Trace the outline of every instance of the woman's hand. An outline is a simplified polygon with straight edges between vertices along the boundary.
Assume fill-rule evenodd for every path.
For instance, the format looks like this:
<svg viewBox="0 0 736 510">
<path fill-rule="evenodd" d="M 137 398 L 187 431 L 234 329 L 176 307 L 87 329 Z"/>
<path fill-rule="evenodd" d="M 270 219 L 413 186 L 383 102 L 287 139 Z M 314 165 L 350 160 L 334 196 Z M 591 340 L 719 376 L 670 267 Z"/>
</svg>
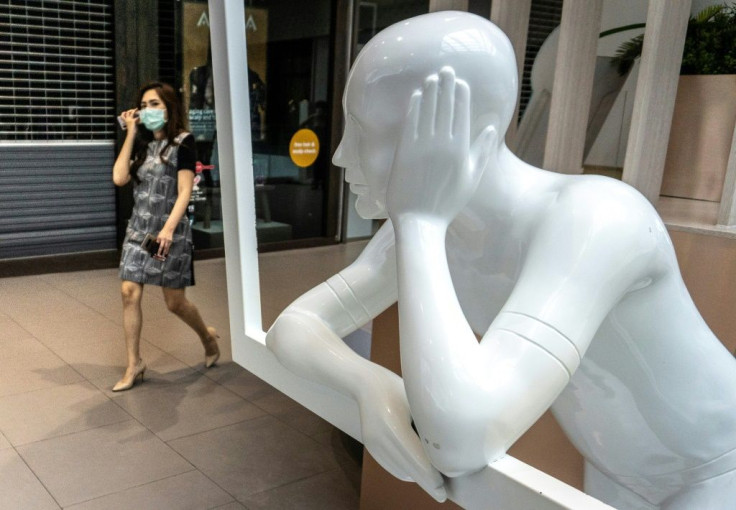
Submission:
<svg viewBox="0 0 736 510">
<path fill-rule="evenodd" d="M 138 118 L 138 109 L 130 109 L 121 113 L 119 118 L 124 122 L 127 130 L 127 134 L 124 142 L 113 166 L 113 181 L 116 186 L 123 186 L 129 183 L 131 179 L 130 171 L 131 161 L 133 154 L 134 142 L 137 128 Z"/>
<path fill-rule="evenodd" d="M 124 111 L 120 114 L 120 118 L 125 122 L 126 128 L 129 133 L 135 134 L 139 120 L 138 114 L 139 110 L 135 108 Z"/>
<path fill-rule="evenodd" d="M 170 249 L 173 242 L 173 230 L 166 227 L 163 227 L 157 236 L 157 241 L 159 244 L 159 249 L 156 255 L 161 259 L 165 259 L 168 255 Z"/>
<path fill-rule="evenodd" d="M 494 148 L 498 134 L 491 125 L 483 131 L 470 146 L 470 90 L 467 83 L 457 78 L 452 67 L 443 67 L 439 73 L 428 76 L 422 90 L 417 90 L 412 96 L 410 106 L 394 159 L 387 197 L 387 210 L 395 225 L 402 215 L 409 213 L 433 217 L 449 224 L 463 207 L 468 203 L 476 189 L 484 168 Z"/>
</svg>

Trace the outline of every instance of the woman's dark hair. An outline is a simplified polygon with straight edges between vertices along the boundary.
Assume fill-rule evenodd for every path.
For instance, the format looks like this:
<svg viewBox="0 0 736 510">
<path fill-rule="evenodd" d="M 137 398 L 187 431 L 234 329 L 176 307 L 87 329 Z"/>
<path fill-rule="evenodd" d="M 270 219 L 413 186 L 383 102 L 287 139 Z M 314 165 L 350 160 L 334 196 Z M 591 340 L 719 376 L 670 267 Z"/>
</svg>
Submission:
<svg viewBox="0 0 736 510">
<path fill-rule="evenodd" d="M 161 82 L 151 82 L 142 86 L 138 92 L 134 108 L 139 108 L 143 97 L 146 92 L 153 89 L 166 106 L 168 120 L 163 128 L 166 136 L 167 143 L 162 152 L 170 145 L 174 143 L 176 136 L 187 129 L 183 106 L 180 97 L 171 85 Z M 131 166 L 131 176 L 135 182 L 139 182 L 137 171 L 144 161 L 146 157 L 148 144 L 154 139 L 154 134 L 141 123 L 137 126 L 137 130 L 133 153 L 133 162 Z"/>
</svg>

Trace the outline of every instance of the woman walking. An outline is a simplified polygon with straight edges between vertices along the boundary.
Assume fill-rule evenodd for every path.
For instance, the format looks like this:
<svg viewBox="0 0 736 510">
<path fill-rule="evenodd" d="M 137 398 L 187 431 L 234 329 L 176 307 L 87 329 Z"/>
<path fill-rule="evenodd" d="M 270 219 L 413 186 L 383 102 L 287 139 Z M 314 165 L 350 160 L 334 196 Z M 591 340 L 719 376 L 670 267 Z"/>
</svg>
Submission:
<svg viewBox="0 0 736 510">
<path fill-rule="evenodd" d="M 140 356 L 140 336 L 142 325 L 141 299 L 144 284 L 160 285 L 168 309 L 193 329 L 200 338 L 205 350 L 205 367 L 210 368 L 219 358 L 216 329 L 205 325 L 196 306 L 185 297 L 185 288 L 194 284 L 192 256 L 193 249 L 190 225 L 186 213 L 193 186 L 196 157 L 194 139 L 185 129 L 182 105 L 171 85 L 155 82 L 143 86 L 138 93 L 137 107 L 124 112 L 119 116 L 128 133 L 113 168 L 113 181 L 118 186 L 124 186 L 132 179 L 134 183 L 134 204 L 123 244 L 119 272 L 122 282 L 123 318 L 127 355 L 127 369 L 122 379 L 113 388 L 113 392 L 131 389 L 140 374 L 142 382 L 146 367 Z"/>
</svg>

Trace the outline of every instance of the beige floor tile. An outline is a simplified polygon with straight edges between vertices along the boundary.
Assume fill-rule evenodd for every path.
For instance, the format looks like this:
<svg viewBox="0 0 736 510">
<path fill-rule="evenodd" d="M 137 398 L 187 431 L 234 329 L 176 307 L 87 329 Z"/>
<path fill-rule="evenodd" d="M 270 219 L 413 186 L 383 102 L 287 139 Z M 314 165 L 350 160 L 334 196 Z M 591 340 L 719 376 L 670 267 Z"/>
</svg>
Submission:
<svg viewBox="0 0 736 510">
<path fill-rule="evenodd" d="M 122 301 L 120 291 L 120 279 L 112 280 L 115 284 L 114 288 L 101 290 L 95 289 L 85 292 L 81 292 L 79 296 L 73 296 L 77 301 L 92 310 L 119 325 L 122 325 L 123 317 Z M 156 294 L 161 292 L 158 288 L 150 290 L 147 287 L 143 294 L 142 307 L 144 321 L 164 317 L 169 314 L 164 302 Z"/>
<path fill-rule="evenodd" d="M 120 282 L 116 270 L 114 273 L 108 270 L 102 270 L 100 271 L 86 271 L 41 275 L 40 279 L 57 289 L 64 292 L 77 299 L 91 293 L 101 293 L 106 292 L 119 294 Z"/>
<path fill-rule="evenodd" d="M 307 435 L 312 436 L 321 433 L 328 432 L 333 427 L 329 423 L 302 406 L 292 399 L 280 392 L 274 392 L 251 401 L 257 406 L 286 424 Z"/>
<path fill-rule="evenodd" d="M 116 402 L 150 430 L 165 441 L 195 434 L 252 419 L 265 414 L 262 410 L 200 374 L 195 374 L 179 382 L 160 387 L 157 391 L 128 391 L 120 394 Z"/>
<path fill-rule="evenodd" d="M 5 366 L 11 364 L 22 364 L 27 356 L 31 356 L 35 354 L 50 353 L 50 350 L 27 332 L 15 324 L 15 322 L 9 319 L 6 321 L 0 319 L 0 344 L 2 347 L 0 350 L 0 365 Z M 4 330 L 3 328 L 9 328 Z"/>
<path fill-rule="evenodd" d="M 142 333 L 142 337 L 157 347 L 192 367 L 202 369 L 204 361 L 204 349 L 196 333 L 187 325 L 175 316 L 171 315 L 165 318 L 146 322 Z M 217 341 L 221 351 L 220 364 L 232 360 L 228 324 L 224 323 L 206 322 L 216 328 L 221 338 Z"/>
<path fill-rule="evenodd" d="M 88 308 L 73 299 L 68 300 L 77 304 L 78 310 L 71 312 L 53 312 L 42 318 L 38 317 L 20 319 L 16 319 L 20 325 L 45 345 L 53 349 L 66 345 L 79 345 L 87 343 L 93 340 L 98 341 L 117 341 L 122 338 L 122 329 L 114 324 L 111 320 Z"/>
<path fill-rule="evenodd" d="M 60 287 L 65 284 L 76 285 L 81 285 L 88 289 L 88 282 L 95 280 L 106 281 L 112 279 L 117 278 L 118 268 L 103 269 L 84 271 L 44 274 L 35 277 L 39 279 Z"/>
<path fill-rule="evenodd" d="M 206 323 L 218 327 L 222 357 L 214 369 L 203 369 L 203 350 L 195 334 L 167 310 L 159 287 L 145 286 L 142 355 L 147 364 L 146 380 L 131 391 L 113 394 L 110 389 L 123 373 L 125 360 L 121 305 L 117 269 L 0 279 L 0 362 L 6 368 L 0 372 L 0 456 L 0 509 L 21 509 L 77 505 L 74 509 L 116 508 L 136 500 L 135 508 L 219 508 L 223 510 L 243 510 L 250 495 L 253 508 L 287 508 L 302 501 L 299 491 L 334 491 L 336 498 L 326 500 L 321 508 L 340 508 L 342 494 L 348 494 L 360 476 L 359 462 L 346 450 L 334 428 L 231 361 L 230 331 L 224 258 L 195 262 L 196 286 L 187 289 L 187 296 L 198 306 Z M 351 263 L 366 243 L 352 243 L 334 247 L 261 254 L 260 259 L 264 314 L 271 322 L 294 298 Z M 200 472 L 169 447 L 174 447 L 200 468 Z M 107 425 L 105 421 L 121 419 L 128 414 L 136 418 Z M 232 494 L 243 502 L 228 501 Z M 161 438 L 174 438 L 166 445 Z"/>
<path fill-rule="evenodd" d="M 100 292 L 91 292 L 83 297 L 77 298 L 79 301 L 122 328 L 123 316 L 122 300 L 118 288 L 114 293 Z M 144 315 L 144 319 L 150 318 L 153 313 L 144 303 L 143 307 Z M 161 314 L 165 313 L 162 310 Z"/>
<path fill-rule="evenodd" d="M 218 507 L 212 510 L 248 510 L 246 507 L 241 504 L 237 502 L 234 502 Z"/>
<path fill-rule="evenodd" d="M 18 452 L 59 504 L 64 507 L 163 479 L 192 470 L 192 466 L 153 434 L 135 421 L 124 422 L 34 443 L 16 448 Z"/>
<path fill-rule="evenodd" d="M 141 486 L 136 487 L 80 504 L 68 507 L 64 510 L 156 510 L 198 510 L 220 508 L 229 502 L 233 502 L 233 498 L 198 471 L 193 471 Z"/>
<path fill-rule="evenodd" d="M 333 426 L 331 430 L 310 436 L 314 439 L 329 448 L 342 470 L 350 475 L 351 482 L 358 488 L 360 484 L 360 481 L 363 457 L 363 444 Z"/>
<path fill-rule="evenodd" d="M 359 491 L 348 482 L 341 471 L 336 470 L 316 475 L 290 484 L 249 496 L 242 501 L 249 510 L 357 510 L 359 506 Z"/>
<path fill-rule="evenodd" d="M 210 259 L 202 261 L 195 261 L 195 278 L 196 284 L 192 289 L 204 288 L 202 287 L 221 289 L 226 291 L 227 281 L 225 270 L 225 263 L 224 259 Z"/>
<path fill-rule="evenodd" d="M 18 394 L 70 384 L 81 381 L 82 376 L 54 354 L 47 350 L 23 356 L 22 361 L 17 360 L 4 366 L 0 373 L 0 397 Z"/>
<path fill-rule="evenodd" d="M 12 447 L 11 446 L 11 445 L 4 435 L 0 432 L 0 450 L 8 448 Z"/>
<path fill-rule="evenodd" d="M 227 307 L 227 303 L 222 304 L 220 300 L 214 297 L 205 299 L 199 298 L 190 299 L 198 308 L 205 324 L 216 327 L 218 333 L 222 333 L 229 329 L 229 311 Z"/>
<path fill-rule="evenodd" d="M 12 341 L 17 338 L 21 338 L 31 336 L 29 332 L 24 329 L 11 318 L 4 314 L 0 314 L 0 341 L 4 346 L 10 341 Z"/>
<path fill-rule="evenodd" d="M 36 277 L 25 277 L 20 279 L 0 279 L 0 304 L 5 314 L 11 317 L 23 325 L 25 320 L 33 321 L 42 321 L 49 314 L 58 315 L 67 313 L 69 317 L 75 317 L 75 313 L 91 312 L 91 310 L 80 309 L 78 302 L 66 293 L 54 287 L 50 284 Z M 39 307 L 39 303 L 43 303 L 43 308 Z M 20 282 L 16 280 L 24 280 L 28 280 Z"/>
<path fill-rule="evenodd" d="M 270 415 L 208 432 L 172 441 L 168 443 L 207 476 L 240 501 L 250 495 L 277 487 L 316 474 L 337 469 L 338 465 L 327 449 L 307 436 L 292 429 Z"/>
<path fill-rule="evenodd" d="M 13 445 L 17 446 L 124 421 L 130 420 L 130 416 L 90 383 L 84 382 L 0 398 L 0 429 Z M 39 413 L 39 409 L 43 409 L 43 413 Z"/>
<path fill-rule="evenodd" d="M 115 341 L 92 341 L 85 344 L 75 345 L 67 345 L 56 348 L 57 354 L 87 379 L 103 390 L 109 390 L 123 375 L 126 365 L 126 357 L 125 344 L 122 336 Z M 145 375 L 146 383 L 150 382 L 157 385 L 163 382 L 170 382 L 178 380 L 193 373 L 192 369 L 185 364 L 146 341 L 141 341 L 140 348 L 141 356 L 147 366 Z"/>
<path fill-rule="evenodd" d="M 17 453 L 12 449 L 0 450 L 0 510 L 59 510 L 59 506 Z"/>
<path fill-rule="evenodd" d="M 208 370 L 204 372 L 206 376 L 227 388 L 231 391 L 251 402 L 255 400 L 279 392 L 275 388 L 237 364 L 232 362 L 219 365 L 216 370 Z"/>
<path fill-rule="evenodd" d="M 13 301 L 13 297 L 22 296 L 26 294 L 31 294 L 39 289 L 48 288 L 48 284 L 44 280 L 42 276 L 34 276 L 12 277 L 0 279 L 0 303 L 5 304 Z"/>
</svg>

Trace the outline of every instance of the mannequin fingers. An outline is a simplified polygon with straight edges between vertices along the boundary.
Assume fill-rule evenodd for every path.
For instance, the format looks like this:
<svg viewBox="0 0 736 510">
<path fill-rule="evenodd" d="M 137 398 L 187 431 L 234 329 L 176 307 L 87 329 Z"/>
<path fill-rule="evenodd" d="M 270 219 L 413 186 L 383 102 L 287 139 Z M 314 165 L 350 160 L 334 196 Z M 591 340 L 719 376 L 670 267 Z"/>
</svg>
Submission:
<svg viewBox="0 0 736 510">
<path fill-rule="evenodd" d="M 444 486 L 444 481 L 440 473 L 430 464 L 417 440 L 416 444 L 407 449 L 407 445 L 399 440 L 394 444 L 389 444 L 377 451 L 369 451 L 385 470 L 398 479 L 406 481 L 413 481 L 440 503 L 446 499 L 446 492 Z"/>
<path fill-rule="evenodd" d="M 452 131 L 453 137 L 461 141 L 468 146 L 470 138 L 470 90 L 466 81 L 457 79 L 456 81 L 454 103 L 454 110 Z"/>
<path fill-rule="evenodd" d="M 439 82 L 439 77 L 434 73 L 425 80 L 423 89 L 421 95 L 421 105 L 417 131 L 420 138 L 430 138 L 434 133 L 434 128 L 437 109 L 437 101 Z"/>
<path fill-rule="evenodd" d="M 420 120 L 420 115 L 422 95 L 421 91 L 415 91 L 410 100 L 410 104 L 406 120 L 405 121 L 402 134 L 402 140 L 407 141 L 412 141 L 416 140 L 418 133 L 418 127 Z"/>
<path fill-rule="evenodd" d="M 394 439 L 396 443 L 393 449 L 393 454 L 404 451 L 408 454 L 401 457 L 405 468 L 410 477 L 426 491 L 439 501 L 443 501 L 446 497 L 444 486 L 444 479 L 437 469 L 432 465 L 422 446 L 420 439 L 412 429 L 403 429 L 398 431 Z"/>
<path fill-rule="evenodd" d="M 452 135 L 453 117 L 456 114 L 455 107 L 456 82 L 454 70 L 449 66 L 445 66 L 441 70 L 439 74 L 437 109 L 435 125 L 435 133 L 448 137 Z"/>
</svg>

